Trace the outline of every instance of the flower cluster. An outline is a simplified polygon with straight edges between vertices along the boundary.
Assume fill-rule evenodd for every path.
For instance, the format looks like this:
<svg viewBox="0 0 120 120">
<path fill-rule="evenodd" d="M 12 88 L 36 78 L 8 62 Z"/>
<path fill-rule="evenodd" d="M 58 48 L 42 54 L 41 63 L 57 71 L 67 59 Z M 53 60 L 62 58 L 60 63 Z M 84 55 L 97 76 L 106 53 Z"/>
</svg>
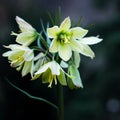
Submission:
<svg viewBox="0 0 120 120">
<path fill-rule="evenodd" d="M 64 86 L 68 85 L 71 89 L 76 88 L 83 87 L 82 80 L 81 82 L 80 74 L 78 69 L 80 64 L 80 54 L 84 55 L 88 57 L 92 58 L 96 57 L 94 53 L 88 45 L 92 45 L 98 43 L 102 41 L 103 40 L 97 37 L 84 37 L 88 32 L 89 31 L 80 27 L 71 27 L 71 21 L 69 17 L 65 18 L 62 23 L 58 26 L 56 25 L 52 27 L 43 28 L 43 30 L 39 33 L 28 23 L 19 17 L 17 15 L 16 19 L 16 23 L 17 21 L 20 31 L 20 33 L 16 33 L 12 32 L 13 33 L 11 34 L 16 36 L 16 44 L 11 44 L 7 46 L 4 46 L 9 49 L 11 49 L 3 54 L 4 57 L 8 57 L 11 67 L 17 68 L 15 69 L 19 71 L 21 70 L 22 76 L 26 76 L 29 72 L 31 75 L 31 80 L 34 80 L 39 79 L 44 83 L 48 83 L 48 87 L 51 87 L 53 82 L 54 82 L 56 86 L 58 81 L 60 84 Z M 44 33 L 46 35 L 41 35 Z M 33 45 L 34 42 L 34 47 Z"/>
</svg>

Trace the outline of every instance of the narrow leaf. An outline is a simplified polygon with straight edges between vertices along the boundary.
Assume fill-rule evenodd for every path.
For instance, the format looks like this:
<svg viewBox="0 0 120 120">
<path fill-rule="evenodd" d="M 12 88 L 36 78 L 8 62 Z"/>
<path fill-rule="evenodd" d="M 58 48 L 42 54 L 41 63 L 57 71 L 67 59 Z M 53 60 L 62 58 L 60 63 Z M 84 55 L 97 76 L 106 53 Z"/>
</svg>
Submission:
<svg viewBox="0 0 120 120">
<path fill-rule="evenodd" d="M 39 100 L 44 102 L 50 105 L 56 109 L 58 109 L 58 107 L 54 104 L 47 100 L 43 98 L 34 96 L 23 90 L 18 87 L 12 83 L 6 78 L 6 80 L 10 85 L 24 94 L 30 98 L 33 99 Z"/>
</svg>

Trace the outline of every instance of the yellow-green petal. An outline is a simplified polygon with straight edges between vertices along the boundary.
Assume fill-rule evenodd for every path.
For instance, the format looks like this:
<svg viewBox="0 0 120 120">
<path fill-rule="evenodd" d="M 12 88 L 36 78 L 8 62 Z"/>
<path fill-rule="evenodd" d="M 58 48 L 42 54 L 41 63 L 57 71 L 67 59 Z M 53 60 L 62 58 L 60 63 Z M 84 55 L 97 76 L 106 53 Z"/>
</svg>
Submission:
<svg viewBox="0 0 120 120">
<path fill-rule="evenodd" d="M 83 88 L 82 80 L 81 80 L 79 72 L 76 66 L 74 65 L 70 65 L 69 68 L 70 75 L 73 76 L 72 80 L 73 84 L 77 87 L 79 87 Z"/>
<path fill-rule="evenodd" d="M 81 44 L 79 44 L 81 49 L 80 53 L 93 59 L 95 56 L 94 52 L 92 50 L 88 45 L 80 43 Z"/>
<path fill-rule="evenodd" d="M 60 71 L 60 75 L 57 76 L 58 80 L 59 81 L 61 85 L 67 85 L 67 84 L 64 72 L 61 70 Z"/>
<path fill-rule="evenodd" d="M 20 71 L 22 69 L 23 65 L 24 64 L 22 64 L 15 69 L 18 71 Z"/>
<path fill-rule="evenodd" d="M 47 33 L 49 38 L 55 38 L 56 37 L 58 32 L 59 32 L 59 30 L 58 26 L 53 26 L 55 27 L 47 28 Z"/>
<path fill-rule="evenodd" d="M 32 65 L 32 61 L 28 61 L 30 62 L 25 62 L 22 70 L 22 77 L 26 75 L 30 72 Z"/>
<path fill-rule="evenodd" d="M 31 80 L 35 80 L 39 78 L 41 74 L 36 74 L 34 77 L 33 76 Z"/>
<path fill-rule="evenodd" d="M 88 32 L 89 31 L 80 27 L 74 27 L 76 28 L 71 28 L 70 31 L 72 35 L 73 38 L 76 39 L 80 39 L 84 37 Z"/>
<path fill-rule="evenodd" d="M 70 46 L 68 45 L 70 44 L 65 44 L 63 45 L 59 45 L 59 50 L 58 50 L 60 58 L 64 60 L 64 61 L 68 61 L 72 55 L 72 51 Z"/>
<path fill-rule="evenodd" d="M 23 53 L 24 55 L 24 51 L 19 51 L 15 50 L 17 51 L 12 51 L 12 53 L 8 56 L 8 60 L 15 61 L 13 60 L 19 59 L 19 61 L 21 57 L 22 58 Z"/>
<path fill-rule="evenodd" d="M 44 72 L 49 68 L 50 64 L 51 63 L 47 63 L 42 66 L 40 68 L 35 74 L 35 75 L 40 74 Z"/>
<path fill-rule="evenodd" d="M 48 83 L 52 80 L 52 76 L 51 71 L 52 70 L 48 69 L 41 75 L 42 77 L 41 76 L 42 80 L 42 83 Z"/>
<path fill-rule="evenodd" d="M 55 39 L 53 39 L 50 46 L 49 51 L 54 53 L 58 51 L 58 48 L 59 44 L 57 40 Z"/>
<path fill-rule="evenodd" d="M 32 59 L 31 63 L 32 61 L 31 66 L 30 73 L 32 78 L 33 78 L 34 72 L 35 71 L 34 66 L 34 61 Z"/>
<path fill-rule="evenodd" d="M 80 61 L 80 57 L 79 53 L 74 51 L 74 62 L 77 68 L 79 67 Z"/>
<path fill-rule="evenodd" d="M 16 39 L 16 42 L 25 46 L 29 46 L 32 42 L 34 42 L 37 36 L 38 35 L 34 32 L 35 33 L 29 32 L 24 32 L 20 34 L 19 34 Z"/>
<path fill-rule="evenodd" d="M 69 45 L 71 45 L 71 49 L 74 51 L 78 52 L 84 55 L 92 58 L 95 57 L 94 53 L 91 48 L 87 45 L 82 43 L 79 41 L 75 40 L 71 40 L 71 44 Z"/>
<path fill-rule="evenodd" d="M 34 55 L 33 50 L 29 49 L 27 51 L 27 48 L 23 56 L 25 61 L 31 61 L 34 57 Z"/>
<path fill-rule="evenodd" d="M 80 53 L 81 51 L 81 45 L 80 47 L 78 40 L 72 39 L 71 39 L 70 44 L 70 46 L 72 50 Z"/>
<path fill-rule="evenodd" d="M 69 88 L 73 90 L 73 89 L 77 89 L 78 87 L 74 85 L 72 80 L 69 76 L 67 79 L 67 84 Z"/>
<path fill-rule="evenodd" d="M 67 19 L 66 17 L 62 23 L 61 22 L 60 29 L 63 30 L 69 30 L 69 29 L 71 26 L 71 21 L 69 17 L 67 17 Z"/>
</svg>

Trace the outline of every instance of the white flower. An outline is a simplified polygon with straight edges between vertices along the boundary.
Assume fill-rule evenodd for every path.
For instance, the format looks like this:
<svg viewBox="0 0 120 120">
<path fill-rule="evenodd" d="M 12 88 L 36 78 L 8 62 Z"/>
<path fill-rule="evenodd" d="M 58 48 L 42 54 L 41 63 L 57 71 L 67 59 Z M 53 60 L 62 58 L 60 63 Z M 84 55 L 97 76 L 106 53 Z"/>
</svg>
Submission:
<svg viewBox="0 0 120 120">
<path fill-rule="evenodd" d="M 33 80 L 34 80 L 41 76 L 42 78 L 42 82 L 45 83 L 49 83 L 49 86 L 47 87 L 51 87 L 53 80 L 55 81 L 55 84 L 57 84 L 57 80 L 61 83 L 59 84 L 66 85 L 67 85 L 65 75 L 63 70 L 57 62 L 53 61 L 52 61 L 50 62 L 49 62 L 45 64 L 41 67 L 40 68 L 35 74 L 34 78 L 33 76 Z"/>
<path fill-rule="evenodd" d="M 50 46 L 50 52 L 54 53 L 58 52 L 58 53 L 61 59 L 62 58 L 64 61 L 68 61 L 70 59 L 72 55 L 72 51 L 75 51 L 89 57 L 93 58 L 95 56 L 94 53 L 88 45 L 91 44 L 95 44 L 101 41 L 102 39 L 97 38 L 99 37 L 95 37 L 83 38 L 88 32 L 89 31 L 84 29 L 80 27 L 69 28 L 71 27 L 71 21 L 69 17 L 68 17 L 66 18 L 65 18 L 63 22 L 60 25 L 60 27 L 56 26 L 49 28 L 47 28 L 47 31 L 48 37 L 53 39 Z"/>
<path fill-rule="evenodd" d="M 16 42 L 25 46 L 29 46 L 31 43 L 35 41 L 38 35 L 35 29 L 28 23 L 21 18 L 17 16 L 16 17 L 16 21 L 18 24 L 21 31 L 21 33 L 19 34 L 17 34 L 13 32 L 12 33 L 11 35 L 16 35 L 17 36 L 16 41 Z"/>
<path fill-rule="evenodd" d="M 22 76 L 24 76 L 30 72 L 32 76 L 32 73 L 33 61 L 34 55 L 33 50 L 32 50 L 27 47 L 15 44 L 12 44 L 8 46 L 5 46 L 6 48 L 11 49 L 11 50 L 4 53 L 3 54 L 4 57 L 8 57 L 9 62 L 11 63 L 11 67 L 15 67 L 18 71 L 22 69 Z"/>
</svg>

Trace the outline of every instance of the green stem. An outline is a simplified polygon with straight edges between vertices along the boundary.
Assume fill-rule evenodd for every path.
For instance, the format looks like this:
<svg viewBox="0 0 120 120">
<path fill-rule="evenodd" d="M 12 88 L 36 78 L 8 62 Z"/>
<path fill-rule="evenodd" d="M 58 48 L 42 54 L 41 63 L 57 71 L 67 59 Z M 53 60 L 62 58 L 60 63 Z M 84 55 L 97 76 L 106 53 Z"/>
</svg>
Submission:
<svg viewBox="0 0 120 120">
<path fill-rule="evenodd" d="M 64 109 L 63 96 L 63 90 L 62 85 L 58 83 L 58 120 L 64 120 Z"/>
<path fill-rule="evenodd" d="M 58 109 L 58 107 L 56 105 L 49 101 L 43 98 L 34 96 L 23 90 L 18 87 L 12 83 L 6 78 L 7 82 L 13 87 L 23 93 L 30 98 L 33 99 L 39 100 L 44 102 L 48 104 L 56 109 Z"/>
</svg>

